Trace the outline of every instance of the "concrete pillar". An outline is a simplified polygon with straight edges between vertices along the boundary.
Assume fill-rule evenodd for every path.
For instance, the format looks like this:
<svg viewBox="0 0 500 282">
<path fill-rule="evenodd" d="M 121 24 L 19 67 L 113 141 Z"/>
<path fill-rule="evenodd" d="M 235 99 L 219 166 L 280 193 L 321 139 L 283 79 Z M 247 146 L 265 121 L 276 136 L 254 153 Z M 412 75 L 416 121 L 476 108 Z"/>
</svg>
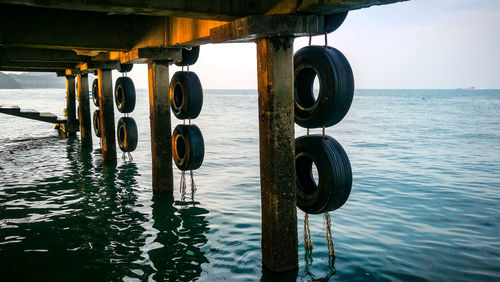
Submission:
<svg viewBox="0 0 500 282">
<path fill-rule="evenodd" d="M 102 152 L 102 158 L 104 163 L 116 163 L 117 161 L 116 149 L 114 115 L 114 106 L 113 101 L 114 97 L 113 93 L 111 69 L 98 69 L 98 81 L 99 95 L 100 115 L 101 136 Z"/>
<path fill-rule="evenodd" d="M 89 95 L 88 78 L 88 74 L 78 74 L 77 77 L 79 109 L 80 132 L 81 138 L 81 142 L 82 146 L 88 147 L 92 147 L 92 130 L 90 112 Z"/>
<path fill-rule="evenodd" d="M 280 272 L 298 268 L 298 245 L 296 203 L 295 154 L 294 122 L 293 65 L 293 38 L 281 37 L 258 39 L 257 42 L 259 125 L 261 192 L 262 214 L 262 257 L 264 266 L 273 271 Z"/>
<path fill-rule="evenodd" d="M 66 75 L 66 107 L 67 123 L 65 128 L 68 137 L 75 137 L 78 129 L 78 123 L 76 117 L 76 103 L 75 98 L 76 100 L 75 89 L 75 77 L 72 75 Z"/>
<path fill-rule="evenodd" d="M 153 192 L 157 193 L 165 191 L 173 192 L 172 150 L 171 129 L 170 104 L 169 97 L 169 79 L 168 64 L 165 62 L 149 62 L 148 67 L 149 91 L 150 115 L 151 139 L 152 165 L 153 178 L 152 180 Z"/>
</svg>

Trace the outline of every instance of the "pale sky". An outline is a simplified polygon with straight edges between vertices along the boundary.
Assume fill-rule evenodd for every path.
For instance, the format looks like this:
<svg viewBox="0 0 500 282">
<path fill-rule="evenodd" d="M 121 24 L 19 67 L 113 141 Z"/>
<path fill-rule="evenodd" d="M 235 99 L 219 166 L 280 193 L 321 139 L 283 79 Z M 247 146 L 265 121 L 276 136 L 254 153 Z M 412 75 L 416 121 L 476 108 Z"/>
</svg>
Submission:
<svg viewBox="0 0 500 282">
<path fill-rule="evenodd" d="M 412 1 L 374 7 L 350 12 L 342 26 L 328 36 L 329 45 L 338 49 L 346 55 L 353 69 L 357 89 L 397 89 L 460 88 L 471 87 L 500 89 L 500 0 L 412 0 Z M 189 68 L 198 74 L 205 89 L 257 89 L 256 43 L 234 44 L 210 44 L 201 46 L 200 57 L 197 63 Z M 135 65 L 131 75 L 137 88 L 147 88 L 147 65 Z M 308 44 L 308 38 L 297 38 L 294 43 L 295 51 Z M 321 45 L 324 41 L 323 36 L 313 37 L 313 44 Z M 174 66 L 170 68 L 170 75 L 181 68 Z"/>
</svg>

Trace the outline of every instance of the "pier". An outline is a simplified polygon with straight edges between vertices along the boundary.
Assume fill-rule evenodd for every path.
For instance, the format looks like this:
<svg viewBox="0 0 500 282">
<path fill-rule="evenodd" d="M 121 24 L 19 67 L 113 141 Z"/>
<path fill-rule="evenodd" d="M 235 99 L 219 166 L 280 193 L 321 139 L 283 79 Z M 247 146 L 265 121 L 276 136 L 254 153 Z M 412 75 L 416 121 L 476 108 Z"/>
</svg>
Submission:
<svg viewBox="0 0 500 282">
<path fill-rule="evenodd" d="M 181 150 L 172 144 L 171 111 L 171 91 L 169 87 L 169 65 L 187 62 L 197 46 L 212 43 L 251 42 L 257 43 L 261 199 L 262 207 L 262 264 L 272 271 L 281 272 L 298 268 L 297 203 L 297 182 L 294 127 L 294 66 L 293 41 L 295 37 L 321 35 L 334 31 L 342 22 L 348 11 L 378 5 L 396 3 L 402 0 L 302 0 L 269 0 L 159 1 L 66 1 L 0 0 L 0 71 L 13 71 L 51 72 L 66 79 L 67 119 L 60 119 L 51 114 L 32 111 L 23 111 L 18 107 L 0 106 L 1 113 L 64 125 L 64 130 L 68 137 L 76 137 L 79 130 L 82 146 L 92 147 L 88 73 L 97 74 L 97 102 L 99 106 L 98 125 L 102 147 L 102 162 L 113 165 L 117 163 L 116 147 L 122 140 L 116 138 L 117 126 L 114 122 L 114 95 L 111 71 L 115 69 L 125 72 L 134 64 L 148 64 L 151 137 L 152 191 L 156 194 L 166 193 L 171 194 L 174 188 L 173 179 L 172 150 Z M 352 80 L 339 78 L 343 87 L 351 86 Z M 75 102 L 78 98 L 78 112 Z"/>
</svg>

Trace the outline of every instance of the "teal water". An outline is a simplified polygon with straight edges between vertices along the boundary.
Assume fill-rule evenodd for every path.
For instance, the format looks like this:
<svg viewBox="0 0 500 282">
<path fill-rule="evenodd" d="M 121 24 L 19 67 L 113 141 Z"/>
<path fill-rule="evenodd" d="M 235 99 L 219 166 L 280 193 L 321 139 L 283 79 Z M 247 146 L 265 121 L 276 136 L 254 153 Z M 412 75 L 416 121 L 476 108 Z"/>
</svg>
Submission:
<svg viewBox="0 0 500 282">
<path fill-rule="evenodd" d="M 139 143 L 132 162 L 128 164 L 119 159 L 116 167 L 103 166 L 100 159 L 99 140 L 94 136 L 94 149 L 86 152 L 80 148 L 78 140 L 59 140 L 51 125 L 0 114 L 0 280 L 56 281 L 87 280 L 113 281 L 154 280 L 273 280 L 277 278 L 262 270 L 260 247 L 260 204 L 257 97 L 254 90 L 206 90 L 202 114 L 194 121 L 204 133 L 206 154 L 204 164 L 193 176 L 198 190 L 192 196 L 189 178 L 187 194 L 182 196 L 179 190 L 180 171 L 175 170 L 174 196 L 155 197 L 151 191 L 151 164 L 149 132 L 149 113 L 147 91 L 139 89 L 137 109 L 132 114 L 139 127 Z M 446 281 L 491 281 L 500 279 L 500 90 L 358 90 L 349 113 L 343 122 L 326 130 L 343 145 L 350 158 L 354 176 L 351 196 L 344 206 L 331 214 L 336 256 L 334 264 L 329 263 L 322 216 L 310 216 L 310 223 L 314 248 L 309 258 L 303 251 L 303 213 L 298 210 L 299 272 L 286 279 L 306 280 L 329 279 L 341 280 Z M 0 90 L 0 103 L 62 114 L 65 93 L 63 89 L 35 90 Z M 296 136 L 304 135 L 306 130 L 296 127 Z"/>
</svg>

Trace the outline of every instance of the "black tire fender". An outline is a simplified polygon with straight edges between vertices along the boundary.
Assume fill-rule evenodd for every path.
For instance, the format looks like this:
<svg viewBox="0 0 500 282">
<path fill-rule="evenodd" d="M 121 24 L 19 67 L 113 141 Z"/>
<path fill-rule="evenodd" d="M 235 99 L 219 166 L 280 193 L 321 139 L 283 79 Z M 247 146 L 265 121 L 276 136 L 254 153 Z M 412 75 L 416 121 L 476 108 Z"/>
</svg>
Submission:
<svg viewBox="0 0 500 282">
<path fill-rule="evenodd" d="M 116 70 L 122 73 L 130 72 L 133 68 L 133 64 L 120 64 L 122 63 L 118 64 Z"/>
<path fill-rule="evenodd" d="M 172 135 L 172 153 L 175 164 L 181 171 L 194 170 L 198 169 L 203 162 L 205 149 L 204 148 L 204 140 L 200 129 L 195 125 L 181 125 L 176 126 Z"/>
<path fill-rule="evenodd" d="M 313 214 L 318 214 L 338 209 L 346 202 L 350 194 L 352 183 L 352 172 L 350 163 L 347 154 L 339 143 L 333 138 L 329 136 L 315 135 L 309 135 L 307 136 L 302 136 L 296 139 L 296 175 L 297 205 L 302 211 Z M 316 166 L 318 171 L 319 179 L 317 184 L 313 177 L 312 168 L 313 162 Z"/>
<path fill-rule="evenodd" d="M 178 119 L 194 119 L 199 116 L 202 108 L 203 100 L 203 92 L 200 80 L 194 72 L 176 72 L 173 76 L 170 85 L 170 103 L 172 111 Z"/>
<path fill-rule="evenodd" d="M 99 107 L 99 94 L 98 83 L 98 79 L 94 79 L 93 83 L 92 84 L 92 98 L 93 102 L 96 107 Z"/>
<path fill-rule="evenodd" d="M 118 122 L 117 129 L 117 138 L 119 147 L 121 151 L 126 152 L 131 152 L 135 150 L 137 146 L 138 140 L 138 132 L 136 123 L 134 119 L 130 117 L 121 117 Z"/>
<path fill-rule="evenodd" d="M 325 126 L 331 126 L 341 121 L 347 113 L 352 102 L 354 91 L 354 82 L 352 70 L 347 60 L 343 54 L 333 47 L 315 46 L 307 46 L 297 51 L 294 57 L 294 73 L 295 122 L 300 126 L 307 128 L 319 128 Z M 317 100 L 314 96 L 313 87 L 315 76 L 318 76 L 320 88 Z"/>
<path fill-rule="evenodd" d="M 130 77 L 120 77 L 116 80 L 115 89 L 115 101 L 117 109 L 122 113 L 128 113 L 132 112 L 135 108 L 136 100 L 136 95 L 134 83 Z"/>
<path fill-rule="evenodd" d="M 342 13 L 338 13 L 324 16 L 324 30 L 326 33 L 330 33 L 338 29 L 342 24 L 347 16 L 348 12 L 344 12 Z"/>
<path fill-rule="evenodd" d="M 175 63 L 176 66 L 186 66 L 193 65 L 197 62 L 199 55 L 200 50 L 200 46 L 194 46 L 189 49 L 187 48 L 183 48 L 182 51 L 182 61 L 178 62 Z"/>
<path fill-rule="evenodd" d="M 101 137 L 100 124 L 100 113 L 99 109 L 98 109 L 93 112 L 93 124 L 94 132 L 97 137 Z"/>
</svg>

